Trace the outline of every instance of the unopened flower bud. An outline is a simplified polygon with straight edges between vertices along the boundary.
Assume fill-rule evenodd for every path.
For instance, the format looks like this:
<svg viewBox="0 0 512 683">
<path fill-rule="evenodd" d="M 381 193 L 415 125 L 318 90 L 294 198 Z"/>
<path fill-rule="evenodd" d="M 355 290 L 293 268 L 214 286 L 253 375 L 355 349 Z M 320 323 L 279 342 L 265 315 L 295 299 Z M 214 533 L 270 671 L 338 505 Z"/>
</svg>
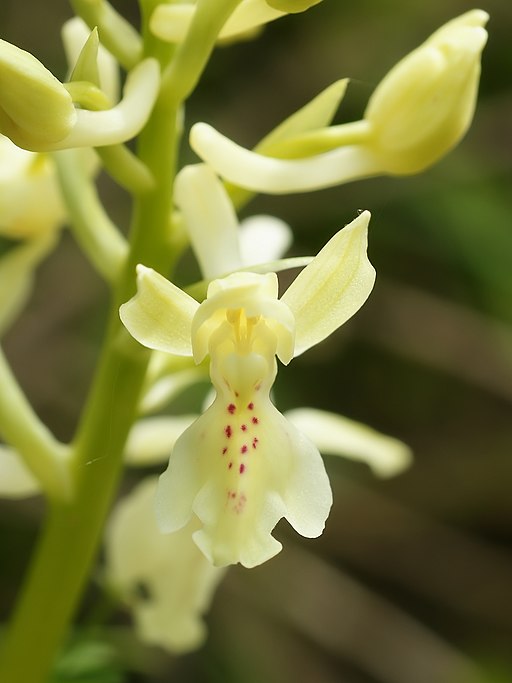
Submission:
<svg viewBox="0 0 512 683">
<path fill-rule="evenodd" d="M 20 147 L 31 149 L 45 148 L 65 138 L 75 124 L 76 114 L 71 97 L 63 85 L 31 54 L 5 41 L 0 40 L 0 132 L 7 136 Z"/>
<path fill-rule="evenodd" d="M 473 10 L 447 23 L 437 31 L 424 43 L 398 63 L 381 82 L 370 99 L 364 117 L 371 127 L 371 138 L 367 144 L 381 161 L 383 169 L 388 173 L 403 174 L 419 172 L 436 161 L 459 142 L 471 123 L 475 107 L 480 71 L 480 56 L 487 39 L 487 31 L 483 28 L 488 19 L 487 13 L 481 10 Z"/>
</svg>

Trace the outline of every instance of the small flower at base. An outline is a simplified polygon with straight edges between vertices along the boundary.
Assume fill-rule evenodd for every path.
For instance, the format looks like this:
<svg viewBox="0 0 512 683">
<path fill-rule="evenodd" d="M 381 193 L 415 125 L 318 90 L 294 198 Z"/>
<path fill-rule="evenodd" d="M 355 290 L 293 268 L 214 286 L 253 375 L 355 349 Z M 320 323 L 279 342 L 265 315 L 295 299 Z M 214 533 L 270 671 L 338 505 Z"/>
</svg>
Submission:
<svg viewBox="0 0 512 683">
<path fill-rule="evenodd" d="M 175 654 L 182 654 L 200 646 L 206 634 L 202 616 L 209 606 L 215 591 L 225 572 L 212 566 L 204 557 L 193 542 L 191 535 L 198 526 L 197 521 L 192 521 L 189 526 L 170 536 L 162 535 L 157 526 L 154 511 L 154 499 L 157 480 L 155 476 L 145 479 L 127 496 L 120 501 L 113 512 L 106 531 L 106 580 L 110 586 L 132 610 L 138 635 L 146 643 L 159 646 Z"/>
</svg>

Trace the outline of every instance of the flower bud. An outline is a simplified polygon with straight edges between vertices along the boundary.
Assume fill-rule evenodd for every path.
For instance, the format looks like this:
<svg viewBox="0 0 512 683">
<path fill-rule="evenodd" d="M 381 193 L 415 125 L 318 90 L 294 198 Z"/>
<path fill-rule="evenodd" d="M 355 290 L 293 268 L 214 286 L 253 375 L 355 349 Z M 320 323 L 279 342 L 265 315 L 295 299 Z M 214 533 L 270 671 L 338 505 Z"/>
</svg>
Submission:
<svg viewBox="0 0 512 683">
<path fill-rule="evenodd" d="M 20 147 L 36 150 L 46 147 L 64 138 L 73 127 L 76 119 L 76 113 L 71 97 L 62 84 L 31 54 L 5 41 L 0 40 L 0 132 L 7 136 Z"/>
<path fill-rule="evenodd" d="M 372 126 L 368 145 L 387 173 L 402 174 L 419 172 L 436 161 L 459 142 L 471 123 L 475 107 L 480 71 L 480 56 L 487 39 L 487 32 L 483 27 L 488 19 L 487 13 L 481 10 L 473 10 L 447 23 L 432 35 L 428 40 L 398 63 L 381 82 L 370 99 L 365 114 L 365 120 Z"/>
</svg>

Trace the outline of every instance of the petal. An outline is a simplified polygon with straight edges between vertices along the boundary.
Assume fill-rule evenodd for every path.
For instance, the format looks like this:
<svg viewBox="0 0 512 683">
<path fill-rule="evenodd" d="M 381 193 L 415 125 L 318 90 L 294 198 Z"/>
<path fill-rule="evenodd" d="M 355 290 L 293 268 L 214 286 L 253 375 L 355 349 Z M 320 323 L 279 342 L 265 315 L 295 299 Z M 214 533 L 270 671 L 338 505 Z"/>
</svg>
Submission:
<svg viewBox="0 0 512 683">
<path fill-rule="evenodd" d="M 282 220 L 273 216 L 265 215 L 257 215 L 245 219 L 241 222 L 239 230 L 239 244 L 242 262 L 246 266 L 268 263 L 280 258 L 290 247 L 293 239 L 293 234 L 289 226 Z"/>
<path fill-rule="evenodd" d="M 61 34 L 68 65 L 71 69 L 75 64 L 83 47 L 90 35 L 90 29 L 81 18 L 76 16 L 65 22 L 62 27 Z M 112 102 L 117 102 L 119 95 L 119 70 L 117 62 L 111 54 L 100 44 L 98 50 L 98 64 L 101 88 Z"/>
<path fill-rule="evenodd" d="M 206 630 L 202 618 L 212 600 L 216 587 L 224 575 L 224 570 L 212 567 L 193 543 L 191 535 L 197 527 L 197 521 L 180 532 L 166 536 L 161 534 L 156 524 L 153 507 L 156 484 L 156 477 L 145 479 L 114 508 L 106 533 L 106 575 L 108 583 L 117 591 L 133 611 L 138 635 L 145 642 L 162 647 L 176 654 L 186 652 L 198 647 L 204 639 Z"/>
<path fill-rule="evenodd" d="M 177 440 L 181 435 L 194 421 L 199 416 L 193 415 L 158 416 L 142 419 L 135 423 L 130 432 L 126 446 L 124 460 L 127 465 L 148 466 L 165 462 L 169 459 L 170 454 Z"/>
<path fill-rule="evenodd" d="M 322 458 L 316 446 L 290 422 L 284 416 L 280 416 L 282 421 L 282 428 L 286 431 L 290 450 L 293 460 L 290 470 L 283 499 L 286 506 L 286 519 L 297 532 L 306 538 L 316 538 L 323 532 L 332 503 L 332 494 L 329 481 Z"/>
<path fill-rule="evenodd" d="M 28 469 L 22 460 L 13 449 L 0 444 L 0 497 L 11 498 L 21 498 L 39 494 L 41 490 L 38 482 Z"/>
<path fill-rule="evenodd" d="M 278 285 L 276 273 L 259 274 L 244 272 L 239 272 L 211 282 L 208 289 L 208 297 L 200 306 L 192 324 L 192 334 L 195 363 L 201 362 L 207 354 L 209 341 L 212 333 L 219 326 L 220 318 L 225 310 L 243 308 L 247 317 L 262 316 L 271 327 L 277 338 L 277 356 L 286 364 L 293 358 L 294 338 L 294 317 L 289 308 L 277 299 Z"/>
<path fill-rule="evenodd" d="M 367 228 L 371 213 L 365 211 L 347 226 L 334 235 L 314 259 L 298 276 L 286 291 L 281 299 L 293 312 L 296 322 L 296 338 L 295 355 L 299 355 L 312 346 L 320 342 L 342 325 L 363 305 L 372 290 L 375 279 L 375 271 L 367 257 Z"/>
<path fill-rule="evenodd" d="M 197 123 L 192 128 L 190 134 L 190 144 L 193 150 L 221 176 L 235 185 L 257 192 L 263 192 L 271 194 L 297 193 L 330 187 L 346 182 L 375 175 L 381 172 L 381 167 L 370 150 L 356 145 L 351 145 L 306 158 L 293 160 L 273 158 L 244 149 L 205 123 Z"/>
<path fill-rule="evenodd" d="M 130 300 L 120 307 L 120 316 L 123 323 L 133 337 L 146 347 L 157 350 L 178 355 L 187 356 L 192 355 L 191 338 L 191 330 L 192 320 L 199 304 L 187 294 L 150 268 L 145 267 L 139 264 L 137 268 L 137 294 Z"/>
<path fill-rule="evenodd" d="M 399 440 L 376 431 L 368 426 L 337 414 L 310 408 L 301 408 L 285 412 L 285 417 L 310 439 L 322 453 L 337 455 L 368 464 L 377 476 L 388 477 L 397 475 L 411 464 L 412 457 L 410 448 Z"/>
<path fill-rule="evenodd" d="M 99 111 L 77 110 L 77 119 L 75 125 L 67 136 L 51 147 L 52 150 L 64 149 L 83 146 L 94 147 L 119 144 L 136 136 L 144 126 L 148 119 L 159 91 L 160 79 L 160 71 L 158 63 L 155 59 L 149 58 L 139 63 L 129 74 L 126 81 L 123 98 L 119 104 L 109 110 Z"/>
<path fill-rule="evenodd" d="M 262 392 L 255 392 L 250 403 L 228 404 L 229 396 L 219 394 L 213 404 L 179 439 L 171 457 L 168 469 L 160 479 L 157 495 L 157 514 L 162 531 L 174 531 L 184 526 L 195 512 L 204 527 L 194 534 L 194 540 L 211 562 L 220 566 L 239 562 L 246 567 L 253 567 L 271 558 L 281 549 L 281 545 L 271 534 L 278 521 L 285 516 L 298 532 L 309 537 L 317 536 L 321 533 L 332 502 L 330 487 L 321 458 L 316 447 L 280 414 Z"/>
<path fill-rule="evenodd" d="M 347 89 L 348 79 L 342 79 L 333 83 L 322 91 L 314 98 L 300 109 L 286 119 L 272 131 L 256 146 L 255 151 L 262 153 L 268 153 L 276 144 L 306 132 L 326 127 L 330 124 L 338 109 Z"/>
<path fill-rule="evenodd" d="M 175 200 L 182 212 L 194 251 L 200 265 L 203 276 L 207 279 L 213 279 L 240 268 L 242 264 L 238 243 L 238 220 L 230 199 L 223 185 L 211 168 L 203 164 L 197 164 L 184 167 L 175 180 Z"/>
<path fill-rule="evenodd" d="M 209 424 L 208 412 L 201 416 L 180 436 L 175 445 L 168 467 L 164 473 L 160 476 L 156 492 L 155 505 L 156 517 L 159 528 L 164 533 L 174 532 L 183 528 L 191 519 L 194 500 L 201 485 L 201 475 L 199 465 L 199 461 L 202 449 L 208 446 L 200 436 L 203 423 Z"/>
</svg>

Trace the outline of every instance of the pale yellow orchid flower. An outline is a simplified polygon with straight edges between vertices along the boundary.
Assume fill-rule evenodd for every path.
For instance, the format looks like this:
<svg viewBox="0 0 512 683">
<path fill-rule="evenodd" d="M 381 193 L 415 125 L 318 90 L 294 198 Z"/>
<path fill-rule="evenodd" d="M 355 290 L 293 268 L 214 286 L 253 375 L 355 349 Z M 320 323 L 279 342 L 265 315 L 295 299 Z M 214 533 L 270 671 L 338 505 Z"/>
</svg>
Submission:
<svg viewBox="0 0 512 683">
<path fill-rule="evenodd" d="M 321 533 L 332 502 L 330 487 L 318 449 L 282 416 L 272 404 L 269 395 L 277 370 L 276 356 L 285 364 L 332 333 L 355 313 L 367 298 L 374 284 L 374 271 L 366 256 L 366 238 L 369 215 L 367 211 L 334 236 L 278 300 L 276 273 L 259 274 L 241 271 L 210 283 L 206 300 L 200 304 L 157 273 L 138 265 L 138 294 L 120 309 L 121 319 L 131 334 L 141 343 L 153 349 L 179 355 L 192 355 L 197 363 L 210 355 L 210 375 L 217 394 L 212 406 L 177 440 L 167 472 L 161 477 L 157 495 L 157 513 L 162 530 L 170 532 L 183 528 L 195 513 L 204 526 L 193 535 L 197 544 L 212 563 L 222 565 L 239 562 L 250 568 L 274 556 L 282 546 L 270 534 L 279 519 L 284 516 L 300 534 L 313 538 Z"/>
</svg>

